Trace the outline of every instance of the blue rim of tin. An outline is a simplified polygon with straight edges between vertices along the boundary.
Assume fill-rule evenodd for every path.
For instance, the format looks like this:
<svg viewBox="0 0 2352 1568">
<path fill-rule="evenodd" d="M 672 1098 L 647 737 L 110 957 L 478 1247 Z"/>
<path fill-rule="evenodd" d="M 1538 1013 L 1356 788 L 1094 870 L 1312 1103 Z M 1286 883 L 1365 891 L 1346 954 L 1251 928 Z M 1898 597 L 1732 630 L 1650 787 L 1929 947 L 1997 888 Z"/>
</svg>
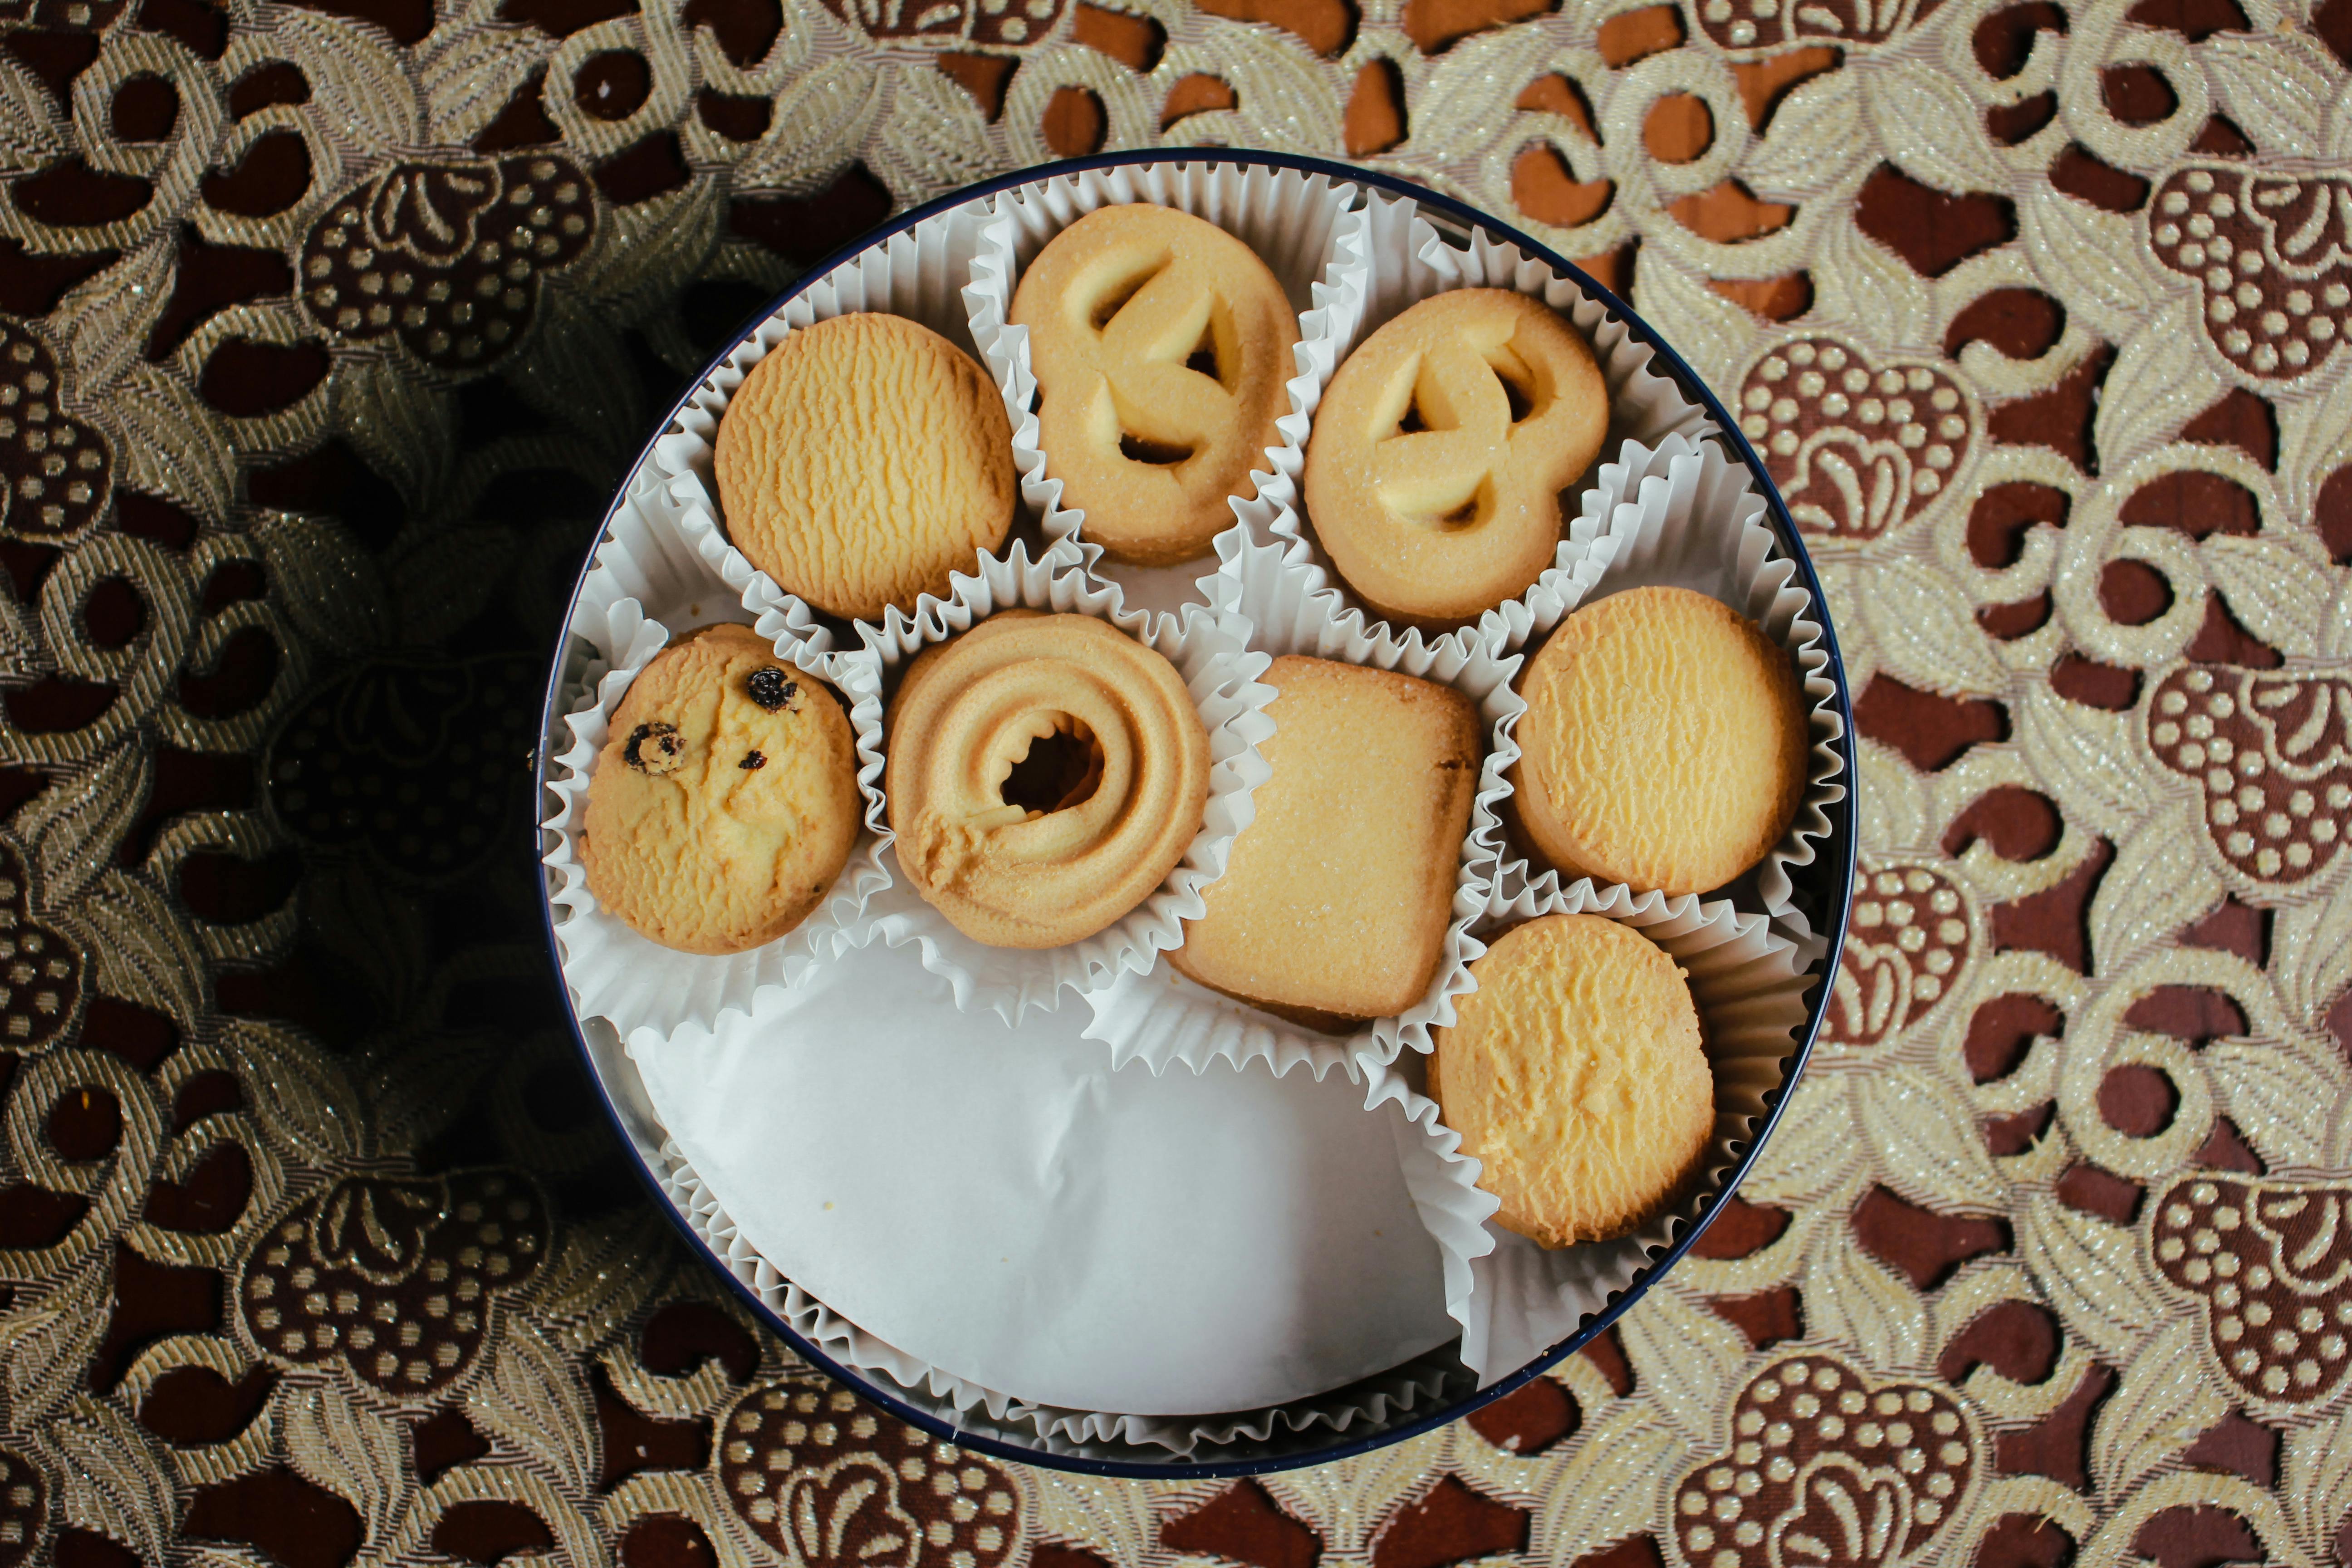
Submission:
<svg viewBox="0 0 2352 1568">
<path fill-rule="evenodd" d="M 1626 1289 L 1572 1333 L 1496 1384 L 1425 1413 L 1328 1446 L 1255 1458 L 1195 1463 L 1104 1458 L 1028 1447 L 960 1428 L 832 1357 L 793 1327 L 715 1255 L 675 1206 L 628 1134 L 626 1121 L 603 1079 L 562 975 L 551 899 L 541 899 L 545 952 L 565 1001 L 568 1029 L 609 1123 L 625 1143 L 656 1209 L 760 1320 L 806 1361 L 897 1418 L 947 1442 L 1001 1459 L 1071 1472 L 1135 1479 L 1235 1479 L 1343 1460 L 1405 1441 L 1456 1421 L 1514 1392 L 1605 1332 L 1696 1244 L 1745 1177 L 1778 1124 L 1810 1058 L 1844 944 L 1858 849 L 1853 816 L 1858 778 L 1853 721 L 1844 666 L 1820 580 L 1779 489 L 1728 409 L 1674 348 L 1619 297 L 1544 244 L 1465 203 L 1396 175 L 1308 156 L 1214 148 L 1130 150 L 1033 166 L 956 190 L 900 214 L 809 266 L 800 279 L 752 316 L 690 383 L 626 471 L 635 475 L 701 385 L 764 321 L 843 262 L 933 216 L 1003 191 L 1058 176 L 1138 163 L 1245 164 L 1319 175 L 1411 198 L 1469 230 L 1483 230 L 1573 279 L 1650 348 L 1682 391 L 1706 408 L 1725 442 L 1760 488 L 1777 538 L 1813 599 L 1843 731 L 1834 746 L 1843 765 L 1844 797 L 1825 808 L 1832 828 L 1803 879 L 1818 885 L 1822 927 L 1830 936 L 1819 979 L 1808 990 L 1807 1020 L 1762 1121 L 1703 1209 Z M 541 740 L 534 767 L 533 858 L 544 854 L 541 816 L 560 711 L 572 615 L 626 489 L 625 477 L 575 578 L 542 709 Z"/>
</svg>

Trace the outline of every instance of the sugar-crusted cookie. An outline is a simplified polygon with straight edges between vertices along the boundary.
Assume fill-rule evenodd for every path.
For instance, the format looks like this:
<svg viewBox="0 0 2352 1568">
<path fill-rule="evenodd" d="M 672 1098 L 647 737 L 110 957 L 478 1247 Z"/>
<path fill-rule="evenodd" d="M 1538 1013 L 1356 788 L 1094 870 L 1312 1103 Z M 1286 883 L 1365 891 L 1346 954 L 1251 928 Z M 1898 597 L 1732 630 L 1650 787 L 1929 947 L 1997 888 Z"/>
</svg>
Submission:
<svg viewBox="0 0 2352 1568">
<path fill-rule="evenodd" d="M 776 658 L 771 644 L 740 624 L 718 624 L 687 635 L 656 656 L 635 679 L 616 710 L 590 784 L 578 850 L 592 894 L 638 932 L 663 945 L 697 953 L 725 954 L 761 945 L 788 933 L 814 910 L 843 868 L 857 835 L 862 813 L 852 731 L 839 702 L 813 678 Z"/>
<path fill-rule="evenodd" d="M 1236 837 L 1225 876 L 1204 889 L 1206 915 L 1186 924 L 1184 943 L 1168 955 L 1175 968 L 1201 984 L 1313 1026 L 1340 1030 L 1360 1020 L 1399 1013 L 1423 999 L 1440 962 L 1483 752 L 1475 705 L 1450 687 L 1381 669 L 1299 656 L 1277 658 L 1262 679 L 1280 692 L 1267 710 L 1277 731 L 1259 748 L 1273 773 L 1252 793 L 1255 818 Z"/>
<path fill-rule="evenodd" d="M 878 620 L 888 605 L 910 611 L 924 592 L 945 597 L 951 572 L 971 570 L 976 555 L 1003 543 L 1013 521 L 1016 487 L 1008 417 L 994 383 L 969 355 L 918 322 L 885 313 L 837 316 L 794 331 L 755 366 L 728 403 L 716 440 L 715 473 L 729 535 L 747 558 L 789 592 L 837 616 Z"/>
<path fill-rule="evenodd" d="M 1477 989 L 1455 1002 L 1457 1021 L 1436 1029 L 1428 1079 L 1444 1123 L 1463 1135 L 1462 1152 L 1482 1162 L 1478 1184 L 1501 1200 L 1498 1223 L 1550 1247 L 1622 1237 L 1659 1215 L 1686 1192 L 1700 1170 L 1714 1125 L 1714 1087 L 1694 999 L 1674 959 L 1631 927 L 1595 915 L 1552 915 L 1507 931 L 1470 969 Z"/>
<path fill-rule="evenodd" d="M 1790 655 L 1748 620 L 1714 598 L 1681 587 L 1632 589 L 1583 605 L 1562 622 L 1530 662 L 1520 684 L 1529 709 L 1516 729 L 1523 756 L 1511 771 L 1512 809 L 1528 839 L 1564 874 L 1677 895 L 1719 889 L 1759 862 L 1787 834 L 1804 791 L 1810 740 L 1802 689 Z"/>
<path fill-rule="evenodd" d="M 1032 362 L 1039 386 L 1040 441 L 1050 474 L 1065 480 L 1064 505 L 1085 510 L 1084 534 L 1117 559 L 1168 565 L 1198 557 L 1233 520 L 1227 498 L 1250 491 L 1249 474 L 1281 440 L 1275 421 L 1286 411 L 1298 322 L 1277 279 L 1247 245 L 1213 224 L 1172 208 L 1136 205 L 1099 208 L 1055 236 L 1027 268 L 1012 300 L 1010 321 L 1029 328 Z"/>
<path fill-rule="evenodd" d="M 1370 605 L 1392 619 L 1428 627 L 1460 624 L 1524 592 L 1554 560 L 1563 527 L 1559 492 L 1582 479 L 1601 449 L 1609 419 L 1609 395 L 1591 349 L 1575 327 L 1539 300 L 1508 289 L 1470 289 L 1433 295 L 1397 315 L 1355 349 L 1339 367 L 1322 400 L 1305 458 L 1304 500 L 1318 539 L 1346 583 Z"/>
<path fill-rule="evenodd" d="M 924 652 L 911 664 L 887 711 L 887 792 L 898 865 L 917 891 L 968 936 L 992 945 L 1038 950 L 1080 941 L 1111 925 L 1145 900 L 1181 860 L 1202 826 L 1211 769 L 1207 735 L 1181 677 L 1166 658 L 1092 616 L 1005 611 Z"/>
</svg>

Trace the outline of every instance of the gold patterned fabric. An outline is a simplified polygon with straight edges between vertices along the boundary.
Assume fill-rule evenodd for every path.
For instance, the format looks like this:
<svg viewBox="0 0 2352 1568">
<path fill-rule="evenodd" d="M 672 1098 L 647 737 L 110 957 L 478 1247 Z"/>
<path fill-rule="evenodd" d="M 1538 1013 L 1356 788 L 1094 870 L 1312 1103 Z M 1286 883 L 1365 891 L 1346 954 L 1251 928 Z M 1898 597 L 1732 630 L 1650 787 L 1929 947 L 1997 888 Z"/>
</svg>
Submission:
<svg viewBox="0 0 2352 1568">
<path fill-rule="evenodd" d="M 634 8 L 627 0 L 0 0 L 0 1565 L 475 1561 L 972 1568 L 1192 1562 L 1417 1568 L 1501 1555 L 1618 1568 L 2352 1561 L 2352 0 L 698 0 Z M 860 1405 L 761 1331 L 650 1206 L 573 1060 L 541 941 L 529 768 L 563 600 L 613 485 L 672 396 L 756 304 L 889 210 L 1059 153 L 1203 142 L 1360 158 L 1505 215 L 1620 288 L 1735 408 L 1807 532 L 1857 693 L 1864 869 L 1821 1049 L 1738 1205 L 1594 1348 L 1473 1419 L 1358 1460 L 1244 1482 L 1101 1482 L 961 1454 Z"/>
</svg>

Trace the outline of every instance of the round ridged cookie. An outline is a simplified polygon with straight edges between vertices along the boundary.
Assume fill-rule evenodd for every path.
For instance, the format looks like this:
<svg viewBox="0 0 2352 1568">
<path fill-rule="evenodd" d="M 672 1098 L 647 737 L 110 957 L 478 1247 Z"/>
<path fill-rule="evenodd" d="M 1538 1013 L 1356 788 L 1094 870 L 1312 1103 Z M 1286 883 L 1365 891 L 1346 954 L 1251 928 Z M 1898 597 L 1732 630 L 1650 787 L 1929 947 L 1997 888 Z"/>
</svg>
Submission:
<svg viewBox="0 0 2352 1568">
<path fill-rule="evenodd" d="M 1588 472 L 1606 437 L 1610 396 L 1591 348 L 1572 325 L 1538 300 L 1507 289 L 1471 289 L 1436 294 L 1397 315 L 1355 349 L 1339 369 L 1322 400 L 1306 457 L 1303 498 L 1318 542 L 1349 587 L 1391 619 L 1429 627 L 1459 624 L 1523 593 L 1555 560 L 1562 529 L 1560 493 Z"/>
<path fill-rule="evenodd" d="M 1759 862 L 1787 833 L 1802 797 L 1810 742 L 1803 694 L 1790 656 L 1746 618 L 1708 595 L 1675 586 L 1631 589 L 1586 605 L 1565 620 L 1531 660 L 1520 686 L 1528 709 L 1516 730 L 1523 755 L 1510 772 L 1514 810 L 1528 838 L 1563 874 L 1676 895 L 1718 889 Z"/>
<path fill-rule="evenodd" d="M 640 671 L 616 710 L 591 781 L 578 851 L 597 901 L 645 936 L 669 948 L 723 955 L 760 946 L 789 932 L 813 911 L 845 865 L 862 816 L 852 731 L 839 703 L 809 675 L 777 661 L 771 645 L 740 624 L 705 626 L 676 641 Z"/>
<path fill-rule="evenodd" d="M 1428 1083 L 1444 1124 L 1463 1135 L 1462 1152 L 1481 1161 L 1480 1186 L 1501 1200 L 1498 1223 L 1550 1248 L 1625 1236 L 1664 1211 L 1689 1188 L 1706 1154 L 1714 1123 L 1714 1087 L 1695 1003 L 1674 959 L 1632 928 L 1594 915 L 1551 915 L 1515 927 L 1470 966 L 1477 988 L 1456 1002 L 1456 1023 L 1436 1028 Z"/>
<path fill-rule="evenodd" d="M 1181 677 L 1167 658 L 1097 619 L 1015 610 L 998 613 L 951 641 L 928 647 L 909 668 L 889 709 L 887 793 L 898 866 L 918 892 L 965 934 L 992 946 L 1042 950 L 1080 941 L 1107 928 L 1144 900 L 1180 861 L 1202 826 L 1211 764 L 1206 733 Z"/>
<path fill-rule="evenodd" d="M 1055 236 L 1024 274 L 1009 310 L 1011 323 L 1027 327 L 1039 393 L 1039 440 L 1053 475 L 1065 480 L 1064 505 L 1085 511 L 1084 534 L 1118 560 L 1171 565 L 1198 557 L 1234 520 L 1227 498 L 1247 490 L 1250 474 L 1281 439 L 1275 422 L 1286 411 L 1298 326 L 1281 285 L 1253 250 L 1223 229 L 1176 209 L 1133 204 L 1097 209 Z"/>
<path fill-rule="evenodd" d="M 755 366 L 729 401 L 716 440 L 715 474 L 729 536 L 749 560 L 791 593 L 837 616 L 877 620 L 890 605 L 911 612 L 921 594 L 948 595 L 950 573 L 971 570 L 976 555 L 1002 544 L 1013 521 L 1016 487 L 1008 418 L 999 392 L 981 367 L 947 340 L 913 321 L 877 312 L 831 318 L 793 332 Z"/>
</svg>

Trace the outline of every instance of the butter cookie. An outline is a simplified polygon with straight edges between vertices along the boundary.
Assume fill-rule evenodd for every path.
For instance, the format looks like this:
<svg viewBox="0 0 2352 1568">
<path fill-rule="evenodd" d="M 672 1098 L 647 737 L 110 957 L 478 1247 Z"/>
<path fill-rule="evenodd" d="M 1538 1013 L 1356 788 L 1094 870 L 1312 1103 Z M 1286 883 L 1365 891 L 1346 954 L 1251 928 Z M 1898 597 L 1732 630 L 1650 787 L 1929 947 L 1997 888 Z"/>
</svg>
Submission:
<svg viewBox="0 0 2352 1568">
<path fill-rule="evenodd" d="M 1332 379 L 1317 416 L 1306 458 L 1303 498 L 1317 537 L 1340 575 L 1365 603 L 1393 621 L 1430 627 L 1457 626 L 1526 591 L 1554 561 L 1562 531 L 1561 491 L 1581 480 L 1601 450 L 1609 423 L 1609 395 L 1591 348 L 1573 326 L 1538 300 L 1508 289 L 1465 289 L 1432 296 L 1394 317 L 1352 352 Z"/>
<path fill-rule="evenodd" d="M 1211 765 L 1207 735 L 1181 676 L 1165 657 L 1087 615 L 1004 611 L 921 653 L 909 667 L 887 711 L 887 795 L 898 866 L 917 892 L 966 935 L 989 945 L 1032 950 L 1056 947 L 1097 934 L 1147 899 L 1181 860 L 1202 826 Z"/>
<path fill-rule="evenodd" d="M 1498 1223 L 1549 1247 L 1621 1237 L 1659 1215 L 1688 1191 L 1701 1171 L 1714 1125 L 1714 1086 L 1696 1005 L 1675 960 L 1634 929 L 1595 915 L 1551 915 L 1504 933 L 1470 968 L 1477 989 L 1455 1001 L 1456 1023 L 1437 1028 L 1427 1080 L 1444 1125 L 1462 1134 L 1462 1152 L 1481 1162 L 1478 1185 L 1501 1200 Z"/>
<path fill-rule="evenodd" d="M 636 677 L 616 710 L 591 780 L 578 847 L 588 886 L 599 903 L 653 942 L 693 953 L 727 954 L 762 945 L 791 931 L 814 910 L 845 866 L 859 830 L 862 813 L 852 730 L 839 702 L 808 674 L 778 661 L 770 644 L 745 626 L 725 622 L 688 634 L 657 655 Z"/>
<path fill-rule="evenodd" d="M 1422 1000 L 1440 963 L 1483 752 L 1475 707 L 1453 688 L 1390 671 L 1306 657 L 1278 657 L 1262 679 L 1280 693 L 1267 710 L 1276 732 L 1259 746 L 1272 775 L 1252 793 L 1255 818 L 1235 838 L 1224 877 L 1204 889 L 1205 915 L 1186 924 L 1184 943 L 1168 955 L 1173 967 L 1201 984 L 1313 1027 L 1337 1032 L 1364 1019 L 1401 1013 Z"/>
<path fill-rule="evenodd" d="M 1516 818 L 1535 847 L 1564 874 L 1677 895 L 1719 889 L 1761 860 L 1790 829 L 1804 791 L 1811 739 L 1803 693 L 1790 656 L 1752 623 L 1716 599 L 1678 586 L 1633 588 L 1585 605 L 1565 619 L 1531 659 L 1520 683 L 1528 709 L 1516 731 L 1523 753 L 1510 772 Z"/>
<path fill-rule="evenodd" d="M 978 553 L 999 547 L 1011 529 L 1017 493 L 1009 421 L 999 391 L 979 364 L 944 338 L 914 321 L 889 314 L 856 312 L 794 331 L 755 366 L 729 401 L 716 439 L 715 475 L 729 536 L 748 559 L 786 590 L 835 616 L 878 620 L 888 606 L 912 611 L 920 595 L 948 595 L 950 573 L 971 570 Z"/>
<path fill-rule="evenodd" d="M 1116 559 L 1144 564 L 1171 564 L 1199 557 L 1234 520 L 1227 498 L 1244 492 L 1267 447 L 1281 444 L 1275 422 L 1286 411 L 1298 325 L 1279 281 L 1246 244 L 1211 223 L 1172 208 L 1133 205 L 1099 208 L 1055 236 L 1024 273 L 1011 305 L 1010 322 L 1026 327 L 1039 393 L 1040 442 L 1051 474 L 1065 481 L 1064 504 L 1085 511 L 1084 534 Z"/>
</svg>

